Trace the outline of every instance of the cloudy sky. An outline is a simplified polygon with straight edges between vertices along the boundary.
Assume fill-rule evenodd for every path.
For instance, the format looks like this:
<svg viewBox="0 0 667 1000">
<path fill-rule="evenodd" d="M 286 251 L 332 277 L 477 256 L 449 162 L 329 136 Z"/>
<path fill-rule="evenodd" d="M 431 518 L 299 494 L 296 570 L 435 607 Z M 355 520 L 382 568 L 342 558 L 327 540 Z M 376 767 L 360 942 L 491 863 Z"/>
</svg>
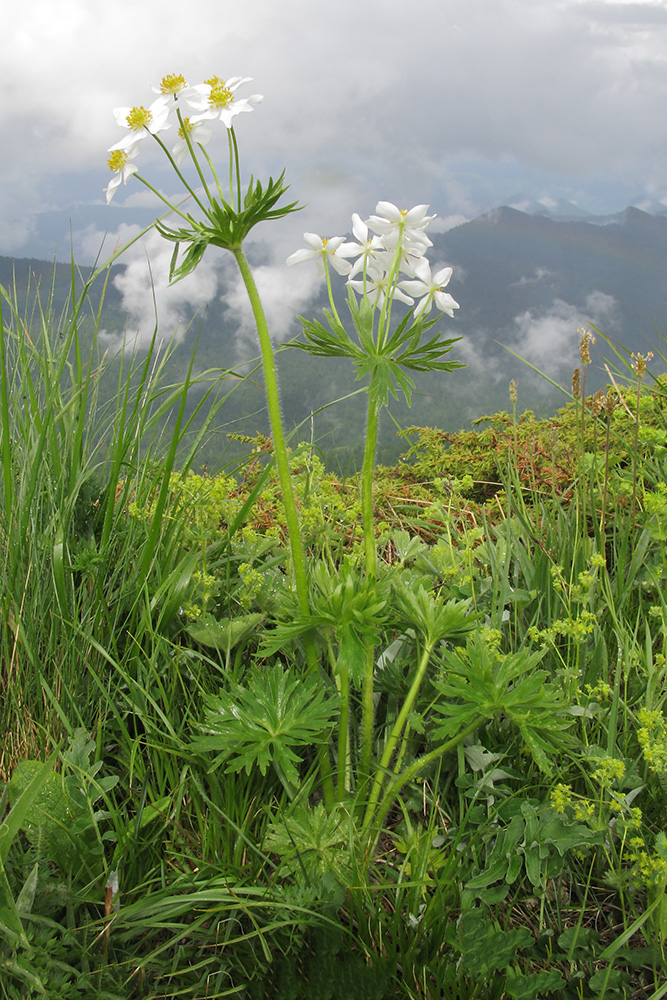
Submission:
<svg viewBox="0 0 667 1000">
<path fill-rule="evenodd" d="M 667 0 L 424 0 L 411 6 L 400 0 L 337 0 L 327 5 L 306 0 L 118 0 L 31 0 L 5 6 L 0 42 L 1 120 L 4 154 L 0 163 L 0 254 L 49 257 L 68 257 L 70 221 L 76 254 L 82 263 L 98 252 L 105 233 L 127 235 L 125 208 L 151 208 L 151 195 L 132 177 L 107 209 L 102 191 L 110 178 L 106 149 L 123 135 L 112 115 L 113 107 L 150 103 L 153 86 L 167 73 L 183 73 L 191 84 L 213 75 L 253 77 L 243 94 L 262 93 L 265 99 L 253 114 L 236 118 L 243 166 L 260 178 L 286 167 L 292 195 L 309 204 L 304 212 L 264 233 L 276 262 L 295 249 L 304 230 L 330 235 L 348 230 L 350 213 L 370 214 L 379 198 L 405 206 L 429 202 L 443 229 L 521 196 L 551 204 L 562 198 L 600 215 L 621 210 L 630 202 L 667 199 Z M 145 145 L 140 171 L 169 195 L 178 195 L 178 184 Z M 308 296 L 308 278 L 295 279 L 294 301 Z M 203 294 L 211 275 L 200 275 Z M 153 236 L 150 251 L 161 255 Z M 226 141 L 215 150 L 224 157 Z"/>
</svg>

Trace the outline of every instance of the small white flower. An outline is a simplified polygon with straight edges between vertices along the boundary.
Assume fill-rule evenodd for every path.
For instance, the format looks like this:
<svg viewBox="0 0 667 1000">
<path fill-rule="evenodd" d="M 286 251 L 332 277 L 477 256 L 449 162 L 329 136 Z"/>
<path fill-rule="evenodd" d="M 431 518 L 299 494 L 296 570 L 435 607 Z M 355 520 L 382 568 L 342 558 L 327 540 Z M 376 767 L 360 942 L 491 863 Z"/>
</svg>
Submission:
<svg viewBox="0 0 667 1000">
<path fill-rule="evenodd" d="M 312 260 L 318 260 L 324 267 L 325 263 L 330 264 L 339 275 L 346 275 L 350 273 L 352 266 L 345 258 L 357 255 L 360 247 L 353 243 L 346 243 L 344 237 L 336 237 L 328 239 L 324 239 L 313 233 L 304 233 L 304 241 L 308 247 L 296 251 L 287 258 L 286 263 L 291 266 L 295 264 Z"/>
<path fill-rule="evenodd" d="M 401 289 L 416 298 L 420 298 L 414 312 L 415 318 L 421 315 L 427 315 L 431 310 L 433 303 L 442 312 L 447 313 L 450 317 L 454 317 L 454 310 L 459 308 L 459 304 L 447 293 L 443 290 L 449 282 L 453 272 L 451 267 L 445 267 L 432 275 L 430 266 L 426 258 L 421 258 L 414 267 L 415 280 L 404 280 L 399 283 Z"/>
<path fill-rule="evenodd" d="M 252 111 L 263 99 L 263 95 L 253 95 L 248 98 L 237 100 L 235 93 L 236 89 L 245 83 L 250 82 L 252 78 L 233 77 L 225 81 L 217 77 L 213 77 L 203 83 L 184 90 L 181 95 L 195 113 L 191 118 L 192 124 L 205 120 L 219 119 L 227 128 L 231 128 L 233 119 L 238 114 Z"/>
<path fill-rule="evenodd" d="M 165 97 L 174 97 L 188 88 L 188 84 L 182 74 L 168 74 L 162 78 L 159 87 L 150 87 L 154 92 Z"/>
<path fill-rule="evenodd" d="M 117 188 L 122 182 L 126 184 L 129 177 L 138 171 L 138 167 L 134 163 L 127 162 L 138 154 L 139 148 L 136 144 L 127 150 L 119 150 L 111 151 L 107 162 L 114 175 L 105 190 L 107 204 L 109 204 Z"/>
<path fill-rule="evenodd" d="M 350 277 L 374 267 L 383 270 L 380 260 L 385 248 L 380 237 L 376 235 L 370 236 L 367 224 L 355 212 L 352 216 L 352 231 L 359 243 L 358 249 L 359 257 L 349 273 Z"/>
<path fill-rule="evenodd" d="M 117 123 L 129 130 L 129 134 L 110 148 L 110 152 L 117 150 L 128 150 L 151 134 L 155 134 L 171 127 L 168 121 L 169 111 L 168 97 L 160 97 L 147 108 L 140 106 L 115 108 L 113 113 Z"/>
<path fill-rule="evenodd" d="M 386 298 L 388 273 L 370 270 L 365 274 L 365 280 L 348 280 L 347 284 L 359 295 L 365 295 L 376 307 L 381 308 Z M 396 284 L 391 291 L 391 297 L 408 305 L 413 305 L 413 300 Z"/>
<path fill-rule="evenodd" d="M 368 226 L 382 237 L 385 247 L 389 250 L 395 249 L 400 241 L 405 248 L 413 248 L 423 253 L 432 244 L 424 232 L 429 222 L 436 216 L 427 216 L 428 205 L 419 205 L 409 210 L 400 210 L 392 203 L 381 201 L 376 206 L 376 214 L 371 216 L 367 222 Z"/>
</svg>

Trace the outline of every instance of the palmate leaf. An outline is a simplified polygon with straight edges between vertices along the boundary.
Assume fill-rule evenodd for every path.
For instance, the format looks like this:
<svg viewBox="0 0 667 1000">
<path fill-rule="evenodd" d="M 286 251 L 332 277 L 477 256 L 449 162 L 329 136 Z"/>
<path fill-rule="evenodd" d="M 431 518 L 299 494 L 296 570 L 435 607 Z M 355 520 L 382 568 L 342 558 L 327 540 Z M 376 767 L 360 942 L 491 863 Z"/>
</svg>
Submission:
<svg viewBox="0 0 667 1000">
<path fill-rule="evenodd" d="M 420 585 L 415 588 L 400 579 L 393 586 L 393 601 L 397 611 L 399 621 L 404 627 L 416 629 L 430 645 L 444 639 L 453 643 L 461 641 L 476 628 L 480 616 L 470 610 L 470 600 L 451 600 L 445 603 Z"/>
<path fill-rule="evenodd" d="M 322 802 L 312 807 L 305 802 L 291 807 L 287 814 L 274 819 L 269 826 L 263 847 L 265 851 L 277 854 L 281 857 L 280 874 L 304 878 L 308 881 L 315 881 L 328 874 L 332 874 L 342 885 L 349 885 L 352 867 L 350 855 L 353 824 L 350 815 L 340 807 L 328 811 Z"/>
<path fill-rule="evenodd" d="M 260 649 L 261 655 L 270 655 L 280 650 L 288 643 L 312 630 L 330 629 L 338 642 L 338 670 L 344 665 L 352 682 L 360 686 L 367 659 L 368 648 L 377 644 L 381 630 L 386 623 L 387 588 L 380 582 L 364 578 L 352 563 L 344 562 L 332 572 L 321 562 L 312 571 L 313 594 L 311 600 L 312 613 L 303 616 L 296 608 L 288 620 L 275 623 L 272 629 L 263 639 Z"/>
<path fill-rule="evenodd" d="M 446 741 L 477 719 L 506 718 L 518 729 L 526 747 L 540 769 L 547 774 L 553 773 L 549 757 L 570 747 L 573 741 L 566 731 L 574 722 L 561 691 L 549 684 L 547 671 L 536 669 L 544 651 L 534 652 L 522 651 L 498 657 L 479 636 L 475 636 L 464 650 L 455 650 L 445 655 L 447 674 L 433 683 L 441 696 L 434 707 L 434 713 L 441 721 L 434 731 L 435 739 Z"/>
<path fill-rule="evenodd" d="M 454 344 L 463 338 L 456 338 L 440 341 L 438 333 L 434 338 L 423 344 L 409 345 L 407 349 L 397 357 L 398 364 L 415 371 L 451 371 L 466 367 L 464 363 L 457 361 L 443 361 L 439 360 L 443 355 L 450 352 Z"/>
<path fill-rule="evenodd" d="M 300 317 L 306 342 L 293 341 L 290 346 L 299 348 L 315 356 L 343 356 L 357 359 L 363 356 L 361 348 L 352 341 L 342 325 L 335 320 L 328 310 L 324 310 L 329 326 L 329 330 L 319 321 L 307 321 Z"/>
<path fill-rule="evenodd" d="M 170 265 L 170 283 L 176 283 L 195 269 L 209 244 L 233 251 L 239 250 L 252 228 L 260 222 L 280 218 L 303 207 L 296 202 L 277 207 L 277 203 L 289 187 L 284 184 L 284 170 L 276 180 L 270 177 L 265 187 L 251 176 L 244 198 L 243 210 L 238 211 L 222 197 L 218 200 L 211 198 L 210 208 L 206 210 L 206 221 L 199 221 L 187 213 L 188 228 L 172 229 L 158 222 L 155 227 L 162 237 L 176 244 Z M 177 266 L 181 243 L 189 246 L 181 263 Z"/>
<path fill-rule="evenodd" d="M 256 766 L 264 776 L 271 764 L 292 784 L 298 781 L 297 765 L 302 759 L 292 748 L 318 744 L 325 739 L 336 707 L 335 703 L 327 699 L 317 676 L 299 676 L 290 670 L 277 666 L 252 671 L 245 686 L 234 684 L 230 690 L 208 698 L 204 721 L 200 725 L 203 734 L 193 741 L 193 749 L 199 752 L 212 752 L 216 754 L 211 770 L 226 762 L 228 773 L 245 770 L 248 775 Z"/>
<path fill-rule="evenodd" d="M 415 387 L 414 383 L 397 362 L 385 354 L 374 354 L 363 358 L 355 365 L 357 372 L 356 381 L 366 376 L 370 376 L 371 381 L 370 390 L 377 411 L 387 404 L 390 395 L 397 399 L 399 389 L 404 395 L 409 406 L 412 393 Z"/>
</svg>

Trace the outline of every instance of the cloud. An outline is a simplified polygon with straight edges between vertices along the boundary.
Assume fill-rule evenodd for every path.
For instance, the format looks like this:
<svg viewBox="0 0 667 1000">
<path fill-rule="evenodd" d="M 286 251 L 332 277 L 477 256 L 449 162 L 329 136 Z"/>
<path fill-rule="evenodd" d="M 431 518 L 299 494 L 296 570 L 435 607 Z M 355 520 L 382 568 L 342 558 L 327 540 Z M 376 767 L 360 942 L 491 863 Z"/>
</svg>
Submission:
<svg viewBox="0 0 667 1000">
<path fill-rule="evenodd" d="M 463 0 L 422 0 L 418 16 L 407 16 L 403 0 L 340 0 L 327 11 L 325 31 L 321 6 L 304 0 L 246 0 L 241 4 L 194 0 L 186 8 L 176 0 L 118 0 L 111 6 L 82 0 L 33 0 L 6 9 L 0 46 L 3 75 L 0 127 L 12 156 L 6 156 L 1 172 L 14 189 L 15 200 L 0 197 L 0 222 L 13 217 L 15 241 L 30 230 L 28 218 L 42 203 L 80 197 L 101 199 L 107 179 L 106 150 L 119 137 L 111 109 L 152 100 L 151 88 L 167 72 L 182 72 L 193 82 L 213 73 L 253 76 L 253 90 L 266 95 L 261 108 L 238 123 L 243 169 L 261 177 L 287 166 L 292 195 L 314 204 L 303 214 L 304 229 L 335 232 L 354 210 L 367 215 L 381 198 L 406 206 L 427 201 L 443 217 L 470 218 L 523 188 L 526 176 L 541 197 L 555 185 L 565 197 L 615 182 L 614 197 L 631 196 L 651 183 L 660 197 L 667 186 L 667 137 L 655 129 L 667 100 L 667 23 L 664 4 L 515 0 L 481 4 Z M 153 180 L 162 181 L 159 151 L 146 142 L 139 161 Z M 212 155 L 224 164 L 227 135 L 222 125 Z"/>
<path fill-rule="evenodd" d="M 105 335 L 112 350 L 122 347 L 143 349 L 149 346 L 157 324 L 159 335 L 166 340 L 179 339 L 185 334 L 187 324 L 194 313 L 215 299 L 218 286 L 218 275 L 213 257 L 204 257 L 195 271 L 177 283 L 169 286 L 169 268 L 173 247 L 152 230 L 123 253 L 124 270 L 112 280 L 122 299 L 122 309 L 128 314 L 125 337 Z M 121 245 L 136 236 L 139 231 L 138 227 L 123 226 L 116 233 L 105 236 L 98 232 L 90 231 L 87 236 L 91 247 L 103 248 L 104 253 L 110 253 L 114 245 Z"/>
<path fill-rule="evenodd" d="M 617 302 L 612 296 L 597 290 L 588 295 L 583 309 L 558 298 L 554 300 L 550 309 L 546 311 L 528 310 L 514 318 L 515 332 L 508 345 L 516 353 L 547 374 L 558 377 L 565 371 L 578 366 L 578 347 L 582 329 L 591 326 L 604 326 L 610 330 L 617 322 Z"/>
<path fill-rule="evenodd" d="M 296 335 L 301 328 L 297 316 L 306 310 L 306 306 L 322 291 L 322 280 L 316 267 L 307 265 L 291 267 L 281 264 L 265 264 L 254 267 L 253 272 L 273 341 L 282 342 Z M 247 292 L 239 274 L 232 276 L 227 269 L 227 277 L 231 278 L 225 290 L 224 301 L 227 311 L 227 319 L 237 324 L 237 348 L 242 356 L 257 352 L 257 332 Z"/>
<path fill-rule="evenodd" d="M 523 275 L 518 281 L 511 283 L 510 287 L 527 287 L 525 286 L 536 284 L 553 275 L 553 272 L 547 268 L 539 267 L 530 275 Z"/>
</svg>

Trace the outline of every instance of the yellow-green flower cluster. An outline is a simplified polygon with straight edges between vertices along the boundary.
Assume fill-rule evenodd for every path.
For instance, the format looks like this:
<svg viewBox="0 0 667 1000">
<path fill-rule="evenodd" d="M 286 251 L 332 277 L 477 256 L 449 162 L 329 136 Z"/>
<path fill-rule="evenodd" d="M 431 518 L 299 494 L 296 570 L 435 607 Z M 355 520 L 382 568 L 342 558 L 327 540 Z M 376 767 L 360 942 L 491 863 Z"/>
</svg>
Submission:
<svg viewBox="0 0 667 1000">
<path fill-rule="evenodd" d="M 624 778 L 626 769 L 623 761 L 619 759 L 611 757 L 606 757 L 594 760 L 596 765 L 591 776 L 593 780 L 603 788 L 609 788 L 616 783 L 620 783 Z"/>
<path fill-rule="evenodd" d="M 657 887 L 663 889 L 667 886 L 667 838 L 664 833 L 659 833 L 655 840 L 655 848 L 651 851 L 648 847 L 643 837 L 639 835 L 633 836 L 628 842 L 627 860 L 633 865 L 633 875 L 636 883 L 649 887 Z"/>
<path fill-rule="evenodd" d="M 667 773 L 667 723 L 663 714 L 658 711 L 653 711 L 643 708 L 638 713 L 639 728 L 637 732 L 637 738 L 645 761 L 652 772 L 663 775 Z"/>
<path fill-rule="evenodd" d="M 528 634 L 531 641 L 545 645 L 555 644 L 557 637 L 569 637 L 577 643 L 583 642 L 592 632 L 596 624 L 596 615 L 584 608 L 579 615 L 555 620 L 550 628 L 540 629 L 534 626 L 529 629 Z"/>
<path fill-rule="evenodd" d="M 571 810 L 573 816 L 577 821 L 591 824 L 595 818 L 596 810 L 596 805 L 592 800 L 574 793 L 571 786 L 559 782 L 554 788 L 551 793 L 550 799 L 552 807 L 560 814 L 564 814 L 567 810 Z"/>
<path fill-rule="evenodd" d="M 591 701 L 603 701 L 611 698 L 613 694 L 613 689 L 609 683 L 601 679 L 599 679 L 595 685 L 586 684 L 584 689 L 586 694 Z"/>
<path fill-rule="evenodd" d="M 245 612 L 249 611 L 252 606 L 264 583 L 264 579 L 261 572 L 248 563 L 241 563 L 238 568 L 238 572 L 244 586 L 244 590 L 239 599 L 241 609 Z"/>
</svg>

